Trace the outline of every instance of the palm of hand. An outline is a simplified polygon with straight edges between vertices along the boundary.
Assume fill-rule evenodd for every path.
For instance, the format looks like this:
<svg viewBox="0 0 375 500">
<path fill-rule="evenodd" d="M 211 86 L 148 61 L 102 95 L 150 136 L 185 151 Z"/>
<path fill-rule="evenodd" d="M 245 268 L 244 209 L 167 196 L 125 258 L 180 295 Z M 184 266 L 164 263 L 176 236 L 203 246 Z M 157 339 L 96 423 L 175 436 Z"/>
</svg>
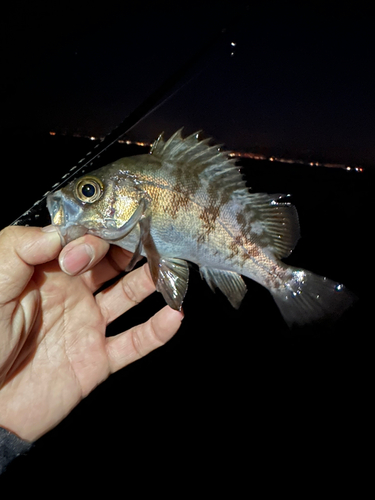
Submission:
<svg viewBox="0 0 375 500">
<path fill-rule="evenodd" d="M 36 293 L 32 291 L 33 299 L 29 305 L 28 313 L 31 317 L 38 308 L 36 320 L 18 357 L 19 361 L 8 384 L 2 389 L 13 397 L 9 404 L 18 408 L 12 419 L 13 425 L 17 428 L 14 421 L 17 417 L 23 422 L 27 410 L 29 421 L 45 423 L 46 416 L 52 425 L 66 414 L 99 383 L 109 375 L 109 365 L 105 345 L 105 333 L 106 323 L 97 303 L 83 276 L 72 277 L 65 275 L 55 261 L 39 267 L 34 275 L 34 282 L 37 287 Z M 16 392 L 17 398 L 13 399 Z"/>
<path fill-rule="evenodd" d="M 167 307 L 163 309 L 147 322 L 115 337 L 105 338 L 106 325 L 155 290 L 145 266 L 134 271 L 111 287 L 94 296 L 94 292 L 106 281 L 119 273 L 112 254 L 111 258 L 106 257 L 91 270 L 79 276 L 69 276 L 62 272 L 56 260 L 37 266 L 34 271 L 33 277 L 19 299 L 22 319 L 13 323 L 13 333 L 18 325 L 19 345 L 25 339 L 0 392 L 0 423 L 25 439 L 32 441 L 54 426 L 65 417 L 78 402 L 113 372 L 163 344 L 178 328 L 181 317 Z M 121 255 L 121 268 L 130 257 Z"/>
<path fill-rule="evenodd" d="M 40 307 L 38 316 L 27 346 L 28 356 L 25 367 L 14 378 L 10 385 L 17 384 L 23 404 L 34 414 L 29 417 L 44 422 L 47 415 L 52 424 L 61 418 L 61 413 L 67 413 L 99 383 L 105 379 L 110 373 L 108 358 L 105 346 L 105 337 L 106 321 L 96 301 L 83 276 L 70 277 L 61 272 L 56 261 L 40 267 L 34 278 L 40 294 Z"/>
</svg>

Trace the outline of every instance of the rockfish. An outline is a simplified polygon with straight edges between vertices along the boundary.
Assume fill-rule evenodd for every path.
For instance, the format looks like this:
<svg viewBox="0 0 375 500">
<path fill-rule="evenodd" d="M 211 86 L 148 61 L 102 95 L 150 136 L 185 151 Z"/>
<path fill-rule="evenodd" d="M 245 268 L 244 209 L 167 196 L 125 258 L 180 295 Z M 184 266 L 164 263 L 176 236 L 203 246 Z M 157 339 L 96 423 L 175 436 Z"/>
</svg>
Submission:
<svg viewBox="0 0 375 500">
<path fill-rule="evenodd" d="M 150 153 L 123 158 L 76 179 L 62 189 L 49 195 L 47 202 L 53 225 L 57 226 L 64 244 L 86 233 L 92 234 L 135 253 L 127 271 L 134 266 L 141 256 L 147 257 L 153 281 L 169 305 L 175 309 L 180 309 L 187 290 L 189 273 L 188 260 L 198 265 L 202 276 L 213 290 L 217 287 L 224 293 L 235 308 L 239 307 L 247 289 L 241 274 L 258 282 L 269 290 L 289 326 L 301 325 L 322 319 L 338 317 L 352 302 L 352 294 L 342 285 L 308 271 L 289 266 L 280 261 L 291 253 L 299 238 L 299 225 L 297 212 L 294 206 L 285 201 L 285 196 L 249 192 L 241 175 L 231 159 L 216 146 L 210 146 L 208 139 L 199 141 L 197 133 L 182 139 L 180 130 L 166 141 L 160 136 L 151 147 Z"/>
</svg>

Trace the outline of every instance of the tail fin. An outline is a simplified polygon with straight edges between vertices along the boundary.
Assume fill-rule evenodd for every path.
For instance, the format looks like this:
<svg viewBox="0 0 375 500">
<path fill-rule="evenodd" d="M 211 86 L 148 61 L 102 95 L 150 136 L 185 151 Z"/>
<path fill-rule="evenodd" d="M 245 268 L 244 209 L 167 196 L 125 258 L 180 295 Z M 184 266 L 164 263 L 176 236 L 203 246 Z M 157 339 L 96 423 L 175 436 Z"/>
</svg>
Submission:
<svg viewBox="0 0 375 500">
<path fill-rule="evenodd" d="M 292 268 L 291 278 L 286 282 L 284 287 L 271 291 L 280 311 L 289 327 L 306 325 L 322 321 L 333 321 L 339 318 L 347 308 L 348 308 L 356 301 L 356 296 L 343 285 L 305 270 L 300 270 Z"/>
</svg>

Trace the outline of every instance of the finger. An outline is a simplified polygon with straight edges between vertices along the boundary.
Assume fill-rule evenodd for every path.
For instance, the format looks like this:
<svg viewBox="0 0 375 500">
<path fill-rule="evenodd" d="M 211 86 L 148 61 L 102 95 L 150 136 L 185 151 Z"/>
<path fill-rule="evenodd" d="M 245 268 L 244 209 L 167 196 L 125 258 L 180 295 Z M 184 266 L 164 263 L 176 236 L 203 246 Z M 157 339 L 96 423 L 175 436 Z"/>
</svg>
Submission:
<svg viewBox="0 0 375 500">
<path fill-rule="evenodd" d="M 73 275 L 81 274 L 82 278 L 93 292 L 97 290 L 102 284 L 116 276 L 125 269 L 131 259 L 132 253 L 116 246 L 111 246 L 103 239 L 90 235 L 85 235 L 69 243 L 61 252 L 59 258 L 60 267 L 66 274 Z"/>
<path fill-rule="evenodd" d="M 139 268 L 126 275 L 116 283 L 96 295 L 96 301 L 105 319 L 107 325 L 124 313 L 143 300 L 148 296 L 155 291 L 155 286 L 149 272 L 148 263 Z"/>
<path fill-rule="evenodd" d="M 61 248 L 61 243 L 58 233 L 50 226 L 44 229 L 35 227 L 11 226 L 4 229 L 0 232 L 0 303 L 3 304 L 19 296 L 22 292 L 32 276 L 34 270 L 33 266 L 51 261 L 56 258 Z"/>
<path fill-rule="evenodd" d="M 134 327 L 129 330 L 114 337 L 110 337 L 106 339 L 106 348 L 111 374 L 122 368 L 146 355 L 157 348 L 165 344 L 176 333 L 180 326 L 183 316 L 182 312 L 171 309 L 168 305 L 163 308 L 145 323 Z"/>
<path fill-rule="evenodd" d="M 59 263 L 62 270 L 69 275 L 76 275 L 84 272 L 93 267 L 105 256 L 109 249 L 109 243 L 102 239 L 91 235 L 86 235 L 72 241 L 64 247 L 59 256 Z"/>
</svg>

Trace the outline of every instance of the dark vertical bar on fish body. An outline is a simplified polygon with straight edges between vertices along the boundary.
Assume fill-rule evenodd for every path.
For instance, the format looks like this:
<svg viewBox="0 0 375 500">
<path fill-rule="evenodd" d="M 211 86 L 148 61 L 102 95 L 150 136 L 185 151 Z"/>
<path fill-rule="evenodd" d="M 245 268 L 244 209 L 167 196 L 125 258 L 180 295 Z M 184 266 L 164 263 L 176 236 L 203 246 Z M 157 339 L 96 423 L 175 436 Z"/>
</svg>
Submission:
<svg viewBox="0 0 375 500">
<path fill-rule="evenodd" d="M 49 192 L 54 191 L 62 187 L 80 171 L 88 165 L 92 166 L 95 159 L 120 139 L 138 123 L 182 87 L 175 88 L 185 76 L 190 80 L 202 71 L 198 70 L 195 74 L 189 74 L 193 68 L 199 65 L 215 46 L 220 42 L 224 42 L 228 35 L 228 27 L 220 30 L 213 36 L 192 56 L 178 69 L 171 75 L 152 93 L 124 119 L 122 123 L 113 130 L 82 159 L 63 176 L 60 182 L 56 183 L 51 190 L 44 194 L 41 199 L 35 202 L 34 205 L 14 221 L 11 225 L 29 225 L 35 222 L 35 215 L 43 208 L 47 196 Z M 236 19 L 232 19 L 231 24 Z M 230 46 L 228 41 L 228 51 Z"/>
</svg>

